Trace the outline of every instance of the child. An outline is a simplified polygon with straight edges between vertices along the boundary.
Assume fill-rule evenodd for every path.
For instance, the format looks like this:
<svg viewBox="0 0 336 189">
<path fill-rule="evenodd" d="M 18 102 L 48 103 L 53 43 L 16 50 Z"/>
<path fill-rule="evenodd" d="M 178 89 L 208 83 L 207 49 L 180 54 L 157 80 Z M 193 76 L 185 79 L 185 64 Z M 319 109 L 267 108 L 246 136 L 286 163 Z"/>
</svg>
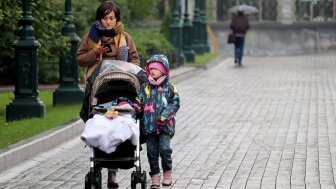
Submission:
<svg viewBox="0 0 336 189">
<path fill-rule="evenodd" d="M 146 62 L 146 73 L 148 78 L 148 82 L 144 83 L 141 87 L 139 94 L 139 99 L 142 107 L 143 113 L 142 121 L 143 125 L 141 129 L 143 134 L 146 136 L 147 154 L 150 167 L 150 174 L 152 183 L 150 188 L 153 189 L 159 188 L 161 180 L 159 162 L 159 155 L 161 158 L 161 164 L 163 171 L 163 180 L 162 185 L 169 186 L 172 184 L 172 150 L 170 146 L 170 141 L 175 132 L 175 115 L 180 106 L 179 96 L 174 85 L 169 82 L 169 63 L 166 55 L 154 55 Z"/>
</svg>

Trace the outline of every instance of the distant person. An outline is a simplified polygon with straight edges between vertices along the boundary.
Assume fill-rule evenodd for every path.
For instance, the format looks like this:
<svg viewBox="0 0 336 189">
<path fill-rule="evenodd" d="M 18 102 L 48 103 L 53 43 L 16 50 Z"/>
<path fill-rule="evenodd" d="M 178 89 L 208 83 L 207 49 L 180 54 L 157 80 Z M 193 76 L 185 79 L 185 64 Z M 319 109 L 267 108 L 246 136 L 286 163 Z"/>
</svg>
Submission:
<svg viewBox="0 0 336 189">
<path fill-rule="evenodd" d="M 247 31 L 250 27 L 249 22 L 243 11 L 244 10 L 238 10 L 237 14 L 233 14 L 230 26 L 235 36 L 234 51 L 234 56 L 235 56 L 234 60 L 235 64 L 239 64 L 240 67 L 242 63 L 243 53 L 244 55 L 244 50 L 245 36 Z"/>
<path fill-rule="evenodd" d="M 166 55 L 152 55 L 146 64 L 146 70 L 148 81 L 142 85 L 139 93 L 139 97 L 141 108 L 143 112 L 141 129 L 146 138 L 147 152 L 148 161 L 150 166 L 151 189 L 156 189 L 160 188 L 161 182 L 161 177 L 159 159 L 161 156 L 161 165 L 163 172 L 163 177 L 162 186 L 170 186 L 172 183 L 172 149 L 170 145 L 171 139 L 175 133 L 175 115 L 180 106 L 179 96 L 175 87 L 169 80 L 169 63 Z"/>
<path fill-rule="evenodd" d="M 124 31 L 123 23 L 121 21 L 121 12 L 119 7 L 114 2 L 109 0 L 109 1 L 102 2 L 96 11 L 95 20 L 91 27 L 89 32 L 83 36 L 76 55 L 76 59 L 79 66 L 86 68 L 85 80 L 87 81 L 85 92 L 85 96 L 81 111 L 80 112 L 80 116 L 85 123 L 88 120 L 90 107 L 89 100 L 90 93 L 93 82 L 96 76 L 93 72 L 100 64 L 104 59 L 119 60 L 131 63 L 136 65 L 140 65 L 140 59 L 134 42 L 129 34 Z M 116 188 L 119 186 L 116 180 L 116 169 L 109 169 L 108 172 L 107 188 Z"/>
</svg>

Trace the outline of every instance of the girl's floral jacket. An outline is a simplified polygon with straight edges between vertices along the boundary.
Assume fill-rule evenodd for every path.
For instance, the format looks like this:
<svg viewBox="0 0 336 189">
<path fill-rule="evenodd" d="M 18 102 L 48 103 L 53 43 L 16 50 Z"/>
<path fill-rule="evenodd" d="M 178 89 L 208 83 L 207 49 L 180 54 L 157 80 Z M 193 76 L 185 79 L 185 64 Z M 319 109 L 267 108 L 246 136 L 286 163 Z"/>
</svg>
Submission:
<svg viewBox="0 0 336 189">
<path fill-rule="evenodd" d="M 168 134 L 173 137 L 175 133 L 175 115 L 178 110 L 180 106 L 180 101 L 178 93 L 175 86 L 168 81 L 169 75 L 169 66 L 168 59 L 163 55 L 154 55 L 148 60 L 147 65 L 151 62 L 155 61 L 159 61 L 163 63 L 167 70 L 167 78 L 159 85 L 153 85 L 148 82 L 144 83 L 141 88 L 138 96 L 141 104 L 143 113 L 142 120 L 142 125 L 141 130 L 143 134 L 147 135 L 151 134 L 158 135 L 162 133 Z"/>
</svg>

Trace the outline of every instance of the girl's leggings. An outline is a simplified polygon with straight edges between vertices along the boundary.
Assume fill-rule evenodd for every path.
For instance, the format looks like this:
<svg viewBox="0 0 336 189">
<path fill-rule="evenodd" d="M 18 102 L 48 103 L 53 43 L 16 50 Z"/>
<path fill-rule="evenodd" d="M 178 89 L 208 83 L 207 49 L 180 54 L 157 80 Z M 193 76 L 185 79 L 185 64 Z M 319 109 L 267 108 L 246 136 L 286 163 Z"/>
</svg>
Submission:
<svg viewBox="0 0 336 189">
<path fill-rule="evenodd" d="M 170 146 L 171 137 L 167 134 L 162 134 L 158 135 L 149 135 L 146 141 L 147 147 L 147 155 L 150 167 L 150 173 L 148 174 L 152 175 L 160 173 L 159 158 L 160 156 L 161 158 L 161 164 L 163 171 L 168 171 L 172 170 L 172 159 L 171 154 L 172 156 L 172 150 Z"/>
</svg>

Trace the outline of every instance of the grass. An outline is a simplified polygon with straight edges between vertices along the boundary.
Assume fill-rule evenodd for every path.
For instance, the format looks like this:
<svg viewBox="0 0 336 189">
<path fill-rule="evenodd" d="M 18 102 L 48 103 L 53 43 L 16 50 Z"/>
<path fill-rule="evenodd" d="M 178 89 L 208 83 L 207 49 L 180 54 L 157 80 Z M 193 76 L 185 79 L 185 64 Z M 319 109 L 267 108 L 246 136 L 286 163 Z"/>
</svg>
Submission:
<svg viewBox="0 0 336 189">
<path fill-rule="evenodd" d="M 201 55 L 197 55 L 195 58 L 195 63 L 189 63 L 186 65 L 193 66 L 202 66 L 214 59 L 217 55 L 218 54 L 212 53 L 205 53 Z"/>
<path fill-rule="evenodd" d="M 1 92 L 0 95 L 0 149 L 6 148 L 10 145 L 29 138 L 48 130 L 70 122 L 79 118 L 79 112 L 82 104 L 58 106 L 53 107 L 52 102 L 53 91 L 40 91 L 39 95 L 39 99 L 43 102 L 45 106 L 46 112 L 45 118 L 38 118 L 26 119 L 18 121 L 6 122 L 6 105 L 10 103 L 14 98 L 13 92 Z"/>
</svg>

